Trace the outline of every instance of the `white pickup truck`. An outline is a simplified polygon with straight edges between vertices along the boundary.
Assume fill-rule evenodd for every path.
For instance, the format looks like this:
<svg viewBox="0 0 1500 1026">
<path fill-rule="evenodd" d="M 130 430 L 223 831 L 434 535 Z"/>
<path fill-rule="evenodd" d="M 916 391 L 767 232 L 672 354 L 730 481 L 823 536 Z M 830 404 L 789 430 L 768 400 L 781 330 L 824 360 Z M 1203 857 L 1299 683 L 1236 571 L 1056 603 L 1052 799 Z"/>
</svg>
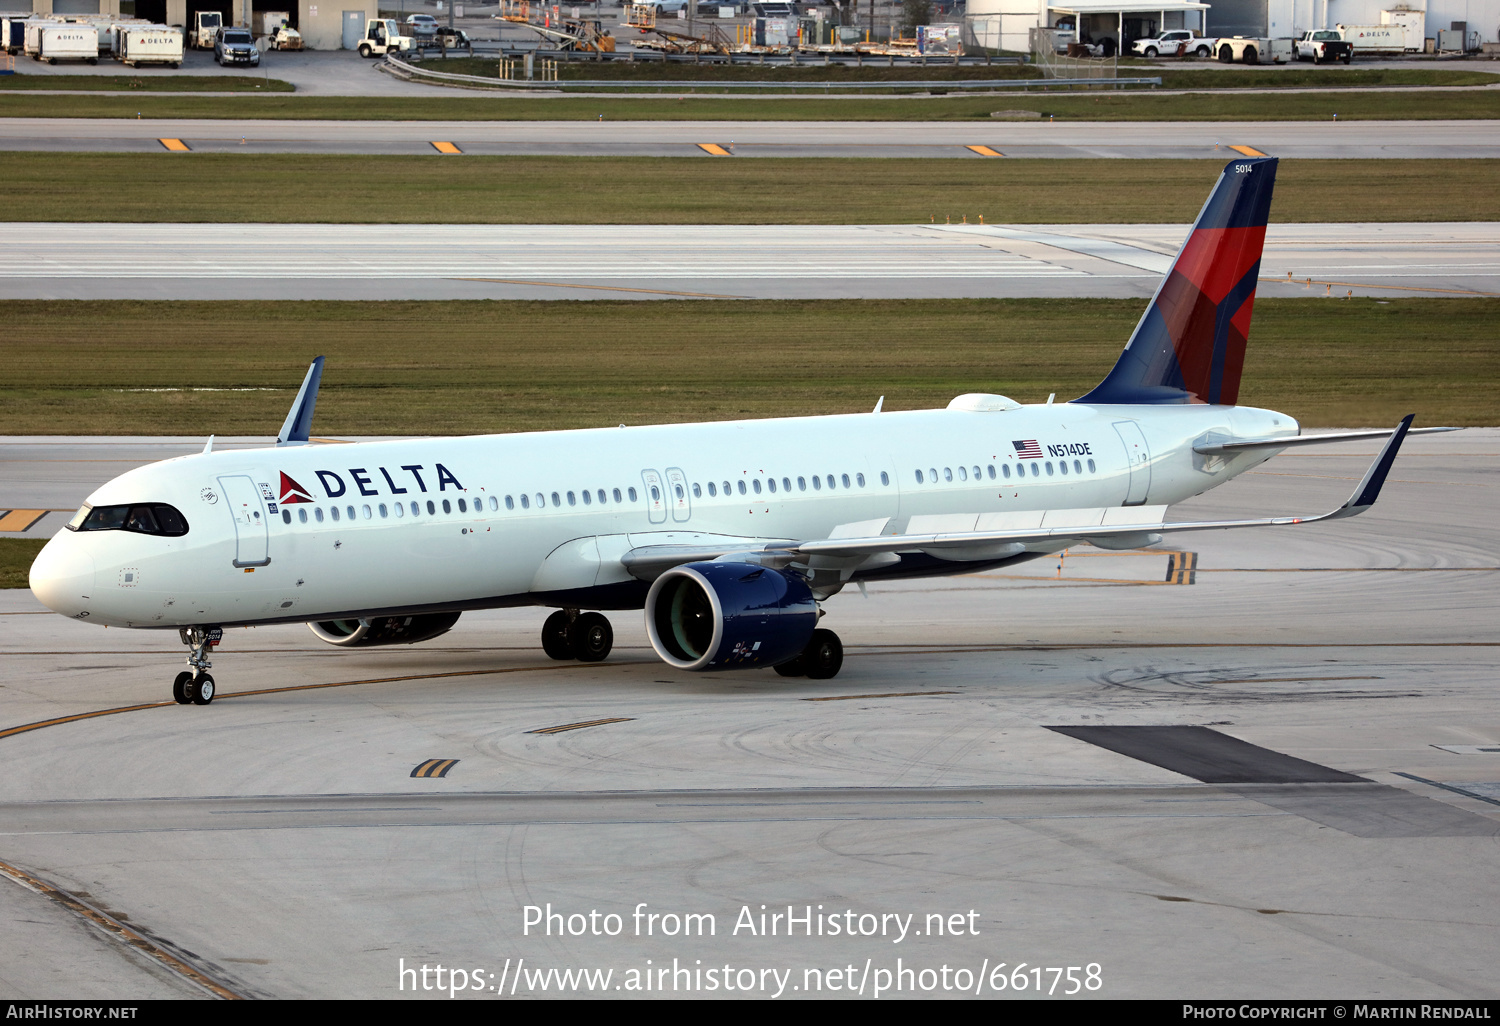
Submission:
<svg viewBox="0 0 1500 1026">
<path fill-rule="evenodd" d="M 1215 52 L 1219 61 L 1223 63 L 1241 62 L 1247 64 L 1256 64 L 1263 61 L 1280 64 L 1291 60 L 1293 55 L 1292 40 L 1288 38 L 1263 38 L 1235 36 L 1218 38 L 1215 42 Z"/>
<path fill-rule="evenodd" d="M 1349 65 L 1352 54 L 1352 47 L 1337 30 L 1310 30 L 1297 40 L 1295 46 L 1297 61 L 1310 60 L 1317 64 L 1339 61 Z"/>
<path fill-rule="evenodd" d="M 1197 35 L 1191 30 L 1174 30 L 1163 31 L 1156 37 L 1135 40 L 1132 44 L 1132 51 L 1148 58 L 1154 58 L 1160 56 L 1175 56 L 1185 46 L 1185 52 L 1201 58 L 1207 58 L 1212 54 L 1214 41 Z"/>
</svg>

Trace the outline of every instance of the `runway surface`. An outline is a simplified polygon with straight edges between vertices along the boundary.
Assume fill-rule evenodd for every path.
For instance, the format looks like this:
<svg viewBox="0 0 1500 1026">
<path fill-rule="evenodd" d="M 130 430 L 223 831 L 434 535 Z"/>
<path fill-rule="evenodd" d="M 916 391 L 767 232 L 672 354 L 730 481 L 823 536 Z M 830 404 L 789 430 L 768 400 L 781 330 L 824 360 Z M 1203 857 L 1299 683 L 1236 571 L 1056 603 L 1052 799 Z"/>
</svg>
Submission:
<svg viewBox="0 0 1500 1026">
<path fill-rule="evenodd" d="M 1189 228 L 1184 225 L 892 225 L 860 226 L 279 225 L 0 223 L 0 299 L 390 299 L 785 298 L 1150 297 Z M 1462 223 L 1272 225 L 1266 237 L 1261 296 L 1500 295 L 1500 224 Z"/>
<path fill-rule="evenodd" d="M 1020 571 L 885 585 L 833 598 L 825 621 L 849 646 L 842 675 L 820 683 L 762 673 L 693 676 L 668 669 L 649 653 L 638 613 L 615 613 L 616 651 L 605 664 L 551 663 L 538 650 L 541 610 L 466 614 L 452 634 L 415 648 L 335 651 L 298 626 L 231 631 L 213 658 L 222 696 L 207 708 L 160 704 L 182 657 L 175 635 L 98 629 L 44 612 L 26 591 L 0 592 L 0 859 L 19 876 L 60 886 L 71 908 L 0 880 L 4 914 L 25 924 L 0 934 L 0 959 L 9 996 L 205 994 L 208 985 L 247 995 L 383 997 L 412 993 L 421 964 L 463 968 L 470 994 L 557 994 L 556 968 L 613 970 L 606 992 L 649 967 L 668 994 L 707 984 L 697 971 L 727 967 L 754 994 L 893 984 L 898 958 L 943 995 L 938 969 L 964 969 L 985 996 L 995 964 L 1087 974 L 1101 996 L 1496 998 L 1500 928 L 1500 696 L 1493 686 L 1500 537 L 1494 511 L 1500 428 L 1410 438 L 1377 507 L 1356 519 L 1301 528 L 1170 537 L 1152 553 L 1082 550 Z M 1 439 L 8 504 L 66 505 L 135 463 L 201 448 L 201 439 Z M 1376 447 L 1351 443 L 1281 456 L 1231 485 L 1173 508 L 1183 518 L 1317 512 L 1339 504 L 1357 484 Z M 866 935 L 752 935 L 762 907 L 865 925 Z M 714 916 L 714 935 L 681 935 L 681 919 L 656 919 L 652 936 L 635 936 L 633 911 Z M 1198 558 L 1191 585 L 1164 582 L 1168 551 L 1188 545 Z M 620 915 L 618 937 L 591 933 L 589 912 Z M 412 777 L 438 759 L 447 776 Z M 1165 728 L 1119 739 L 1125 726 Z"/>
<path fill-rule="evenodd" d="M 434 143 L 446 142 L 468 155 L 686 156 L 720 159 L 753 156 L 796 157 L 1101 158 L 1170 158 L 1233 159 L 1232 145 L 1286 158 L 1492 158 L 1500 155 L 1500 123 L 1492 121 L 1200 122 L 1040 122 L 680 121 L 366 121 L 16 118 L 0 120 L 0 150 L 160 153 L 166 158 L 165 138 L 198 152 L 416 154 L 438 156 Z M 990 98 L 996 109 L 1045 109 L 1045 97 L 1006 96 Z M 504 115 L 504 98 L 495 100 L 497 117 Z M 716 157 L 704 146 L 717 146 L 725 153 Z M 993 157 L 969 148 L 988 147 Z"/>
</svg>

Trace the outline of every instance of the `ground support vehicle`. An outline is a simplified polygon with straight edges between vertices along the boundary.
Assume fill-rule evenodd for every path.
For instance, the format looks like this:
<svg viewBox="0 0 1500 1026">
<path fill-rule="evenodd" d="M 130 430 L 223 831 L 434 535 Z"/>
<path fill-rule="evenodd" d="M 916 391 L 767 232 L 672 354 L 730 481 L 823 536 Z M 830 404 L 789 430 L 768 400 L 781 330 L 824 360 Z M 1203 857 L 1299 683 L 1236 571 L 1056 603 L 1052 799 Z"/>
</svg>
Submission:
<svg viewBox="0 0 1500 1026">
<path fill-rule="evenodd" d="M 286 23 L 278 26 L 271 32 L 267 34 L 267 48 L 271 50 L 286 51 L 301 51 L 304 47 L 304 42 L 299 32 Z"/>
<path fill-rule="evenodd" d="M 34 59 L 56 64 L 61 60 L 79 60 L 96 65 L 98 61 L 98 33 L 94 26 L 86 24 L 48 24 L 38 29 L 38 47 Z"/>
<path fill-rule="evenodd" d="M 117 36 L 117 48 L 115 57 L 127 66 L 138 67 L 144 64 L 159 64 L 180 68 L 185 54 L 182 30 L 164 25 L 121 26 Z"/>
<path fill-rule="evenodd" d="M 1157 37 L 1135 40 L 1132 44 L 1132 52 L 1148 58 L 1192 54 L 1200 58 L 1207 58 L 1212 55 L 1214 48 L 1214 41 L 1197 35 L 1191 30 L 1174 29 L 1162 32 Z"/>
<path fill-rule="evenodd" d="M 371 58 L 389 53 L 409 53 L 416 47 L 413 37 L 400 35 L 399 23 L 395 19 L 379 18 L 367 22 L 365 35 L 359 42 L 356 48 L 362 58 Z"/>
<path fill-rule="evenodd" d="M 1235 36 L 1218 38 L 1215 42 L 1214 49 L 1218 60 L 1223 63 L 1235 63 L 1256 64 L 1261 62 L 1284 63 L 1292 59 L 1292 40 L 1288 38 L 1276 38 Z"/>
<path fill-rule="evenodd" d="M 1312 30 L 1305 33 L 1295 44 L 1296 59 L 1300 61 L 1310 59 L 1316 64 L 1339 61 L 1349 65 L 1352 54 L 1352 47 L 1336 30 Z"/>
<path fill-rule="evenodd" d="M 218 11 L 197 11 L 194 16 L 193 25 L 188 29 L 187 45 L 191 48 L 201 50 L 214 50 L 218 31 L 223 27 L 222 14 Z"/>
<path fill-rule="evenodd" d="M 290 16 L 288 12 L 280 11 L 258 12 L 261 19 L 261 36 L 265 37 L 267 49 L 284 51 L 301 50 L 305 47 L 299 32 L 290 25 Z"/>
</svg>

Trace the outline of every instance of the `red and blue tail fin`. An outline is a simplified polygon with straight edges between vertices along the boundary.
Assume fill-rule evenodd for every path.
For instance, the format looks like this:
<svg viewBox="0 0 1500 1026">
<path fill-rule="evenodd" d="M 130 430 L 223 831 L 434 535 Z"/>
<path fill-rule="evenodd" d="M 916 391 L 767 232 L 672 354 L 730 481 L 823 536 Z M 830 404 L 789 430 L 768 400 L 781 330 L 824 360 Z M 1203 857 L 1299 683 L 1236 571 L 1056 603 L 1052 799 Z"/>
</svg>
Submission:
<svg viewBox="0 0 1500 1026">
<path fill-rule="evenodd" d="M 1276 158 L 1239 159 L 1227 165 L 1196 221 L 1191 232 L 1110 374 L 1096 388 L 1075 402 L 1106 404 L 1165 403 L 1236 404 L 1277 165 Z"/>
</svg>

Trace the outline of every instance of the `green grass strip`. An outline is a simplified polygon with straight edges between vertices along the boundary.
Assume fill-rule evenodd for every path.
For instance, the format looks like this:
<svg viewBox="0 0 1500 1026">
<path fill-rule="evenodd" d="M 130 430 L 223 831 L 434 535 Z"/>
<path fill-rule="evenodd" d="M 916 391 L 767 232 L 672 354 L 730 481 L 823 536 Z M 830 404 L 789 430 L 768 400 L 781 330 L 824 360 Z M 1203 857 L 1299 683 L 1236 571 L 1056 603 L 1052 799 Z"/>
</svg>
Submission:
<svg viewBox="0 0 1500 1026">
<path fill-rule="evenodd" d="M 1221 89 L 1184 95 L 1166 95 L 1150 91 L 1112 92 L 1026 92 L 1018 90 L 986 95 L 835 97 L 696 96 L 686 88 L 640 97 L 573 95 L 544 98 L 455 90 L 452 94 L 429 97 L 339 97 L 274 94 L 238 97 L 63 95 L 38 96 L 0 91 L 0 117 L 11 117 L 370 120 L 598 120 L 734 120 L 742 121 L 825 120 L 933 121 L 976 120 L 992 123 L 990 111 L 1015 108 L 1034 110 L 1058 120 L 1106 121 L 1301 120 L 1372 120 L 1489 119 L 1500 117 L 1500 91 L 1409 91 L 1241 93 Z"/>
<path fill-rule="evenodd" d="M 37 554 L 46 543 L 46 538 L 26 539 L 0 538 L 0 589 L 28 588 L 28 575 L 30 566 Z"/>
<path fill-rule="evenodd" d="M 15 74 L 0 77 L 0 94 L 64 90 L 84 92 L 115 91 L 137 91 L 194 93 L 203 92 L 290 93 L 294 91 L 290 82 L 249 75 L 226 75 L 218 76 L 159 74 L 147 70 L 136 74 L 106 75 L 37 75 Z"/>
<path fill-rule="evenodd" d="M 1028 403 L 1079 396 L 1108 373 L 1146 304 L 1141 300 L 1031 300 L 892 301 L 412 302 L 0 302 L 5 432 L 16 434 L 275 434 L 312 357 L 328 356 L 314 431 L 320 434 L 462 434 L 854 412 L 870 409 L 882 394 L 888 410 L 942 407 L 957 393 L 990 390 Z M 1388 426 L 1413 411 L 1419 425 L 1495 424 L 1500 372 L 1500 299 L 1303 299 L 1257 301 L 1240 397 L 1243 403 L 1282 410 L 1310 426 Z"/>
<path fill-rule="evenodd" d="M 699 158 L 357 156 L 320 155 L 0 153 L 0 181 L 5 181 L 10 219 L 44 221 L 422 223 L 882 224 L 958 220 L 1016 223 L 1191 221 L 1231 152 L 1205 149 L 1204 160 L 1052 160 L 755 158 L 738 160 Z M 1334 220 L 1411 221 L 1494 218 L 1500 210 L 1500 180 L 1492 161 L 1476 160 L 1294 160 L 1280 165 L 1273 217 L 1279 223 Z M 1253 131 L 1223 141 L 1256 144 Z"/>
</svg>

